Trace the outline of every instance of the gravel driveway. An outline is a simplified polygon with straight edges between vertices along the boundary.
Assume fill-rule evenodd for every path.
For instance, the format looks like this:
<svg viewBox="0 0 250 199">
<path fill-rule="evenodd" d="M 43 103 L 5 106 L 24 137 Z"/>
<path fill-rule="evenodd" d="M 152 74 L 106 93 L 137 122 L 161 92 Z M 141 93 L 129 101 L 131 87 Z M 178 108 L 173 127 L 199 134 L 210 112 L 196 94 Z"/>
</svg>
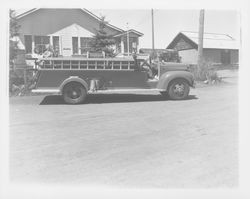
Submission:
<svg viewBox="0 0 250 199">
<path fill-rule="evenodd" d="M 101 94 L 90 95 L 86 104 L 76 105 L 65 105 L 59 96 L 42 96 L 16 97 L 10 98 L 10 178 L 14 182 L 49 183 L 96 185 L 118 187 L 145 188 L 197 188 L 234 187 L 238 185 L 238 99 L 237 74 L 233 72 L 234 75 L 225 79 L 226 82 L 220 85 L 201 87 L 191 90 L 190 97 L 183 101 L 175 101 L 165 100 L 157 93 Z"/>
</svg>

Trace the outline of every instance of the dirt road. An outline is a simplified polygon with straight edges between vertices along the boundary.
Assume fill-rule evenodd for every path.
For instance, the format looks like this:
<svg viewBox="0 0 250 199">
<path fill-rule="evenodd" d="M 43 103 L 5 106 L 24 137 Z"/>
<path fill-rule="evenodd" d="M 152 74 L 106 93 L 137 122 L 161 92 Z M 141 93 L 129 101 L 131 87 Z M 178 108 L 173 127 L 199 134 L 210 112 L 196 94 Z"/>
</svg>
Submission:
<svg viewBox="0 0 250 199">
<path fill-rule="evenodd" d="M 193 188 L 226 187 L 238 186 L 238 135 L 237 78 L 233 76 L 225 79 L 226 83 L 216 86 L 200 87 L 192 89 L 188 100 L 180 101 L 173 101 L 165 100 L 157 93 L 94 95 L 89 96 L 87 104 L 77 105 L 65 105 L 58 96 L 46 96 L 18 97 L 10 99 L 10 174 L 12 182 L 53 183 L 60 183 L 109 186 L 116 187 L 151 188 Z"/>
</svg>

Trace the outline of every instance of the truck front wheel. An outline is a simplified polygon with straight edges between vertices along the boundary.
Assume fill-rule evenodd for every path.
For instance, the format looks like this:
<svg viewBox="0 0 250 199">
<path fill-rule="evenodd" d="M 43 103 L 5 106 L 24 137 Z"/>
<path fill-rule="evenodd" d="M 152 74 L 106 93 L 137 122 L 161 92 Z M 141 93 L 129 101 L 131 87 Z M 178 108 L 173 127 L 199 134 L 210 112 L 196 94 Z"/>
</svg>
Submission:
<svg viewBox="0 0 250 199">
<path fill-rule="evenodd" d="M 77 104 L 81 103 L 86 99 L 87 93 L 87 92 L 84 86 L 81 84 L 77 82 L 73 82 L 66 84 L 63 89 L 63 98 L 66 103 L 71 104 Z"/>
<path fill-rule="evenodd" d="M 168 89 L 168 93 L 167 91 L 169 97 L 171 98 L 169 99 L 176 100 L 181 100 L 186 98 L 189 94 L 190 88 L 187 82 L 183 79 L 175 79 L 177 80 L 172 80 L 169 85 Z"/>
</svg>

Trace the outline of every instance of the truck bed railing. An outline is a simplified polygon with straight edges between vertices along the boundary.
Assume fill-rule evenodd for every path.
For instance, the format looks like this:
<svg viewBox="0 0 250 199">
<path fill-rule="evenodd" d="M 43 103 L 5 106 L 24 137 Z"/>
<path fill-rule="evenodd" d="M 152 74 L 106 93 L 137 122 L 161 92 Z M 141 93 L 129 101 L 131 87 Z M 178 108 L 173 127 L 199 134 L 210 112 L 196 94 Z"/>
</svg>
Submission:
<svg viewBox="0 0 250 199">
<path fill-rule="evenodd" d="M 134 70 L 135 68 L 135 63 L 133 59 L 123 59 L 109 58 L 111 59 L 105 58 L 80 58 L 73 57 L 69 58 L 48 58 L 40 59 L 41 63 L 40 64 L 40 68 L 43 70 Z"/>
</svg>

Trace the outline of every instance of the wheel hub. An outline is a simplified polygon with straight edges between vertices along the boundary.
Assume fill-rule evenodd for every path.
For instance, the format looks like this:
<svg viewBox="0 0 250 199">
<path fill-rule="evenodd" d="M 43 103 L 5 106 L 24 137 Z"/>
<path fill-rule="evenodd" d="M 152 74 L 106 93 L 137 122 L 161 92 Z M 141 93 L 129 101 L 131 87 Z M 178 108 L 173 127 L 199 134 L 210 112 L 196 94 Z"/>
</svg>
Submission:
<svg viewBox="0 0 250 199">
<path fill-rule="evenodd" d="M 183 95 L 184 93 L 184 85 L 182 84 L 176 84 L 174 88 L 174 92 L 178 95 Z"/>
<path fill-rule="evenodd" d="M 72 94 L 75 98 L 77 96 L 77 92 L 75 91 L 73 91 Z"/>
<path fill-rule="evenodd" d="M 71 99 L 75 99 L 79 98 L 80 94 L 80 90 L 77 89 L 79 88 L 70 88 L 68 92 L 67 93 L 68 97 L 73 98 Z"/>
</svg>

